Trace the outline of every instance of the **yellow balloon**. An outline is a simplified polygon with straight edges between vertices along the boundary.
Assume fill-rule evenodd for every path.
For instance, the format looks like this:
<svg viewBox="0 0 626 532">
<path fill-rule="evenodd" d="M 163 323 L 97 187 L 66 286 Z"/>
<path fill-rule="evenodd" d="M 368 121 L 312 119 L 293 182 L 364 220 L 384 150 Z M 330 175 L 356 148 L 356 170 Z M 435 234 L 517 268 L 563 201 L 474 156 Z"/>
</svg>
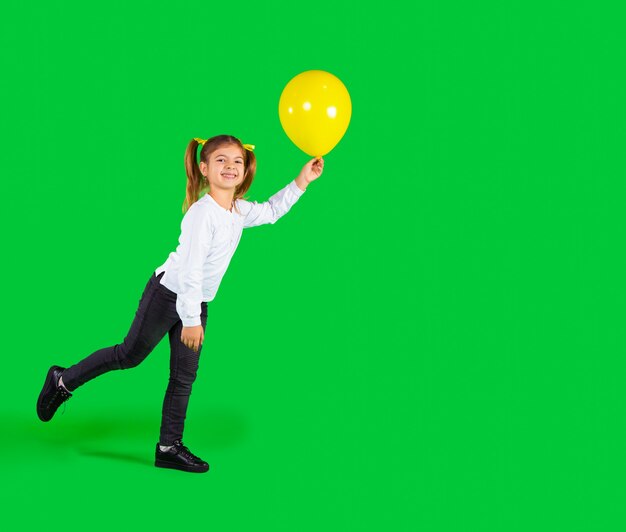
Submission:
<svg viewBox="0 0 626 532">
<path fill-rule="evenodd" d="M 309 155 L 316 157 L 322 157 L 332 150 L 341 139 L 346 131 L 350 121 L 352 108 L 349 94 L 343 83 L 335 76 L 327 72 L 319 70 L 310 70 L 299 74 L 290 80 L 283 90 L 279 102 L 279 117 L 283 128 L 287 135 L 296 146 Z"/>
</svg>

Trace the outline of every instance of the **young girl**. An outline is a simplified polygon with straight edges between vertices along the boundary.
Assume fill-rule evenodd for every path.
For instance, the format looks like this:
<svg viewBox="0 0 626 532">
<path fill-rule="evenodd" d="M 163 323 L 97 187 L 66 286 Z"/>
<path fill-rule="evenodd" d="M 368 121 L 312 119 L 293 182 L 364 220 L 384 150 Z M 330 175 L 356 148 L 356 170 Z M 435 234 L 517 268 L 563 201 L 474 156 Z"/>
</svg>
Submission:
<svg viewBox="0 0 626 532">
<path fill-rule="evenodd" d="M 189 143 L 185 156 L 187 182 L 179 246 L 151 276 L 142 294 L 134 320 L 123 343 L 100 349 L 76 364 L 67 368 L 54 365 L 49 370 L 37 402 L 37 414 L 42 421 L 50 421 L 60 405 L 71 397 L 74 390 L 86 382 L 110 370 L 132 368 L 141 363 L 167 333 L 170 345 L 170 377 L 163 404 L 160 438 L 155 451 L 155 466 L 194 472 L 207 472 L 210 466 L 191 452 L 181 441 L 191 388 L 196 376 L 206 325 L 208 302 L 214 299 L 221 280 L 236 249 L 244 228 L 275 222 L 287 212 L 306 190 L 307 185 L 323 173 L 324 159 L 313 159 L 304 166 L 298 177 L 263 203 L 251 202 L 242 199 L 254 180 L 256 165 L 253 145 L 243 144 L 234 136 L 220 135 L 206 140 L 196 138 Z M 198 145 L 202 145 L 199 166 L 196 157 Z M 208 187 L 209 192 L 199 198 L 200 192 Z"/>
</svg>

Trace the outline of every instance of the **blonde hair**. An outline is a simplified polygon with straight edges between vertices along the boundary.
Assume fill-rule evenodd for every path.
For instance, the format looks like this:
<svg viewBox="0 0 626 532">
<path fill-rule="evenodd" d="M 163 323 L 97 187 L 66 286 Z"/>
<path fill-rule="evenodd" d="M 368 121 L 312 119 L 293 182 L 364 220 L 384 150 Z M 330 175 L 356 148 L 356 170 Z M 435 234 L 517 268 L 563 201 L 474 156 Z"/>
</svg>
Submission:
<svg viewBox="0 0 626 532">
<path fill-rule="evenodd" d="M 217 135 L 205 141 L 200 152 L 199 160 L 208 164 L 211 154 L 221 147 L 227 145 L 235 145 L 241 148 L 244 159 L 244 177 L 243 181 L 236 189 L 233 198 L 233 203 L 237 212 L 239 213 L 236 204 L 237 199 L 243 199 L 245 194 L 251 186 L 256 170 L 256 158 L 253 152 L 245 148 L 239 139 L 230 135 Z M 192 139 L 189 143 L 186 150 L 184 160 L 187 177 L 186 192 L 186 196 L 183 203 L 182 210 L 183 214 L 198 200 L 202 191 L 209 187 L 200 171 L 199 163 L 197 160 L 197 148 L 200 144 L 196 139 Z"/>
</svg>

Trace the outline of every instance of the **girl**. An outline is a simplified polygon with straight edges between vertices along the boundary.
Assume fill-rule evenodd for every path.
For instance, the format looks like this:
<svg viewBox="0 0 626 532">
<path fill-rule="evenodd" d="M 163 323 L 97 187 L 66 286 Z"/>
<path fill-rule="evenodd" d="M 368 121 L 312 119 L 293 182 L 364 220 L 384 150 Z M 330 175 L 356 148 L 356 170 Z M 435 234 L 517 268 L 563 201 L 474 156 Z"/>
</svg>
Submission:
<svg viewBox="0 0 626 532">
<path fill-rule="evenodd" d="M 219 135 L 206 140 L 195 138 L 188 145 L 185 156 L 187 182 L 179 246 L 151 276 L 142 294 L 134 320 L 123 343 L 100 349 L 76 364 L 67 368 L 54 365 L 49 370 L 37 402 L 37 414 L 42 421 L 50 421 L 60 405 L 71 397 L 74 390 L 86 382 L 110 370 L 132 368 L 141 363 L 167 333 L 170 345 L 170 377 L 163 404 L 160 437 L 155 450 L 155 466 L 194 472 L 207 472 L 210 466 L 191 452 L 181 441 L 190 393 L 195 379 L 206 326 L 207 303 L 213 300 L 240 239 L 243 228 L 275 222 L 287 212 L 306 190 L 307 185 L 323 173 L 324 159 L 313 159 L 304 166 L 298 177 L 263 203 L 251 202 L 242 199 L 254 180 L 256 167 L 255 148 L 230 135 Z M 196 158 L 198 145 L 202 145 L 199 165 Z M 201 191 L 207 188 L 209 192 L 200 197 Z"/>
</svg>

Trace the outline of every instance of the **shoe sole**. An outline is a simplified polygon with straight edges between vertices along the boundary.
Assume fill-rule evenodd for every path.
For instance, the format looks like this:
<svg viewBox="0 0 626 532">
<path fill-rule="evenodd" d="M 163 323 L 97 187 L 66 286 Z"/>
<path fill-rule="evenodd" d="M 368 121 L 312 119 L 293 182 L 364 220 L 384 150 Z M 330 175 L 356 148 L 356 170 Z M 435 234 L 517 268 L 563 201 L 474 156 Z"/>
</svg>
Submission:
<svg viewBox="0 0 626 532">
<path fill-rule="evenodd" d="M 58 366 L 52 366 L 49 370 L 44 381 L 44 385 L 39 395 L 37 402 L 37 414 L 40 420 L 44 422 L 50 421 L 54 414 L 48 418 L 46 418 L 43 409 L 43 397 L 49 392 L 51 388 L 54 384 L 53 374 L 56 369 L 62 369 Z"/>
<path fill-rule="evenodd" d="M 175 469 L 184 471 L 188 472 L 201 473 L 207 472 L 209 469 L 209 465 L 205 468 L 194 467 L 192 466 L 188 466 L 181 464 L 176 464 L 169 462 L 156 459 L 155 462 L 155 466 L 163 468 Z"/>
</svg>

